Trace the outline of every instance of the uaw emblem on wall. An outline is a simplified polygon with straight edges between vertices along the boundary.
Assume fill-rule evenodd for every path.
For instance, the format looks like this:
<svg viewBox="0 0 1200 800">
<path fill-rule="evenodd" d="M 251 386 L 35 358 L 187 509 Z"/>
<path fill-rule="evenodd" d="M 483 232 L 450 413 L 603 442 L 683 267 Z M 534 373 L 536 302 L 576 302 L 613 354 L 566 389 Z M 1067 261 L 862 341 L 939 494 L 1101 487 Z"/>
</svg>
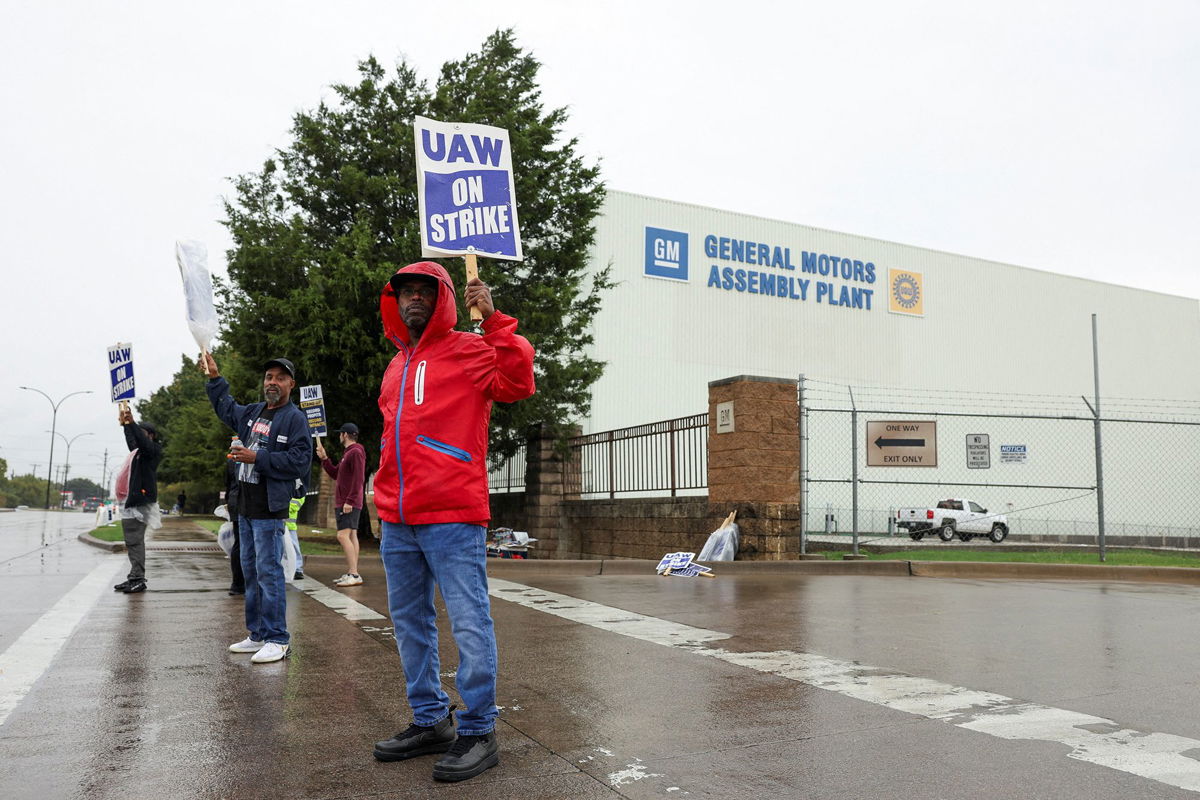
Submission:
<svg viewBox="0 0 1200 800">
<path fill-rule="evenodd" d="M 922 274 L 906 270 L 888 269 L 888 310 L 893 313 L 917 316 L 924 316 L 923 305 L 924 295 Z"/>
</svg>

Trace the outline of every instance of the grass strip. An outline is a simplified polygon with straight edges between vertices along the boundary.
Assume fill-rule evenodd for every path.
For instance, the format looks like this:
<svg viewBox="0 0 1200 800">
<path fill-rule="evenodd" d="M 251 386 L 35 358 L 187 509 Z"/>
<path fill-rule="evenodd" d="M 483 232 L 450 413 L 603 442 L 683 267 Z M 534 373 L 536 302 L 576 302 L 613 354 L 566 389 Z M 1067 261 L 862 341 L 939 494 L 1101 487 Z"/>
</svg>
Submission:
<svg viewBox="0 0 1200 800">
<path fill-rule="evenodd" d="M 1011 563 L 1099 564 L 1099 554 L 1094 551 L 1020 551 L 1006 548 L 1002 550 L 970 550 L 956 548 L 947 550 L 931 549 L 911 550 L 882 553 L 869 553 L 859 550 L 871 560 L 947 561 Z M 1115 549 L 1107 548 L 1105 564 L 1125 566 L 1164 566 L 1200 568 L 1200 553 L 1192 555 L 1132 549 Z M 843 552 L 825 552 L 826 558 L 841 560 Z"/>
<path fill-rule="evenodd" d="M 340 555 L 344 552 L 336 539 L 336 532 L 331 529 L 299 525 L 301 554 L 306 555 Z M 210 518 L 193 518 L 189 520 L 216 534 L 225 520 L 215 517 Z M 328 538 L 327 542 L 313 537 Z"/>
</svg>

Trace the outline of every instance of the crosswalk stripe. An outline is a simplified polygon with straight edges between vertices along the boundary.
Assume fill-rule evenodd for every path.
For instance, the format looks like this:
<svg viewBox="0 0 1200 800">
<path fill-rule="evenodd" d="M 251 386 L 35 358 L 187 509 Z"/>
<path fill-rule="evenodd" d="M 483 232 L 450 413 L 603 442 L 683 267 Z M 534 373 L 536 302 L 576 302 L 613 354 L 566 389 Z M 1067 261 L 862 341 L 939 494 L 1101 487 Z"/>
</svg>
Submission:
<svg viewBox="0 0 1200 800">
<path fill-rule="evenodd" d="M 1113 769 L 1187 790 L 1200 792 L 1200 762 L 1185 753 L 1200 749 L 1200 740 L 1163 733 L 1130 729 L 1108 719 L 1010 698 L 1005 696 L 810 653 L 783 650 L 767 652 L 737 652 L 706 646 L 711 642 L 729 639 L 732 635 L 655 618 L 489 576 L 490 596 L 592 627 L 716 659 L 892 709 L 1003 739 L 1052 742 L 1068 746 L 1068 757 Z"/>
<path fill-rule="evenodd" d="M 0 727 L 43 674 L 81 621 L 93 607 L 106 590 L 111 591 L 110 582 L 127 569 L 128 561 L 123 557 L 107 559 L 95 567 L 0 654 Z"/>
</svg>

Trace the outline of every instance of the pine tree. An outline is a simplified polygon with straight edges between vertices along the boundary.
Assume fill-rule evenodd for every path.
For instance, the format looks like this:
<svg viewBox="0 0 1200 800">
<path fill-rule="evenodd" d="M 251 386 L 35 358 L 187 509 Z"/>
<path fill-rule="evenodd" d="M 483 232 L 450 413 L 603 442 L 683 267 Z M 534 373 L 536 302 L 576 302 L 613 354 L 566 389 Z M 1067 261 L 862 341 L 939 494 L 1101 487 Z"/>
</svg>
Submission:
<svg viewBox="0 0 1200 800">
<path fill-rule="evenodd" d="M 382 423 L 377 404 L 379 382 L 396 349 L 383 338 L 379 309 L 379 293 L 395 269 L 421 259 L 412 125 L 414 116 L 499 126 L 510 132 L 525 260 L 521 263 L 480 259 L 480 275 L 492 288 L 495 307 L 519 319 L 519 331 L 535 345 L 538 392 L 531 400 L 493 409 L 492 461 L 512 454 L 534 426 L 563 431 L 568 422 L 588 412 L 591 385 L 599 378 L 603 365 L 587 357 L 588 327 L 610 282 L 606 270 L 589 276 L 585 264 L 604 192 L 597 167 L 586 165 L 576 152 L 577 140 L 562 138 L 567 116 L 564 109 L 544 110 L 537 85 L 538 61 L 518 48 L 511 29 L 490 35 L 478 53 L 445 65 L 433 92 L 402 62 L 389 74 L 372 56 L 360 62 L 358 83 L 333 86 L 334 99 L 294 117 L 291 142 L 255 172 L 235 179 L 236 196 L 226 202 L 226 223 L 235 241 L 228 258 L 230 283 L 219 290 L 227 326 L 223 339 L 249 366 L 280 355 L 296 362 L 300 384 L 321 383 L 331 424 L 355 421 L 367 443 L 379 439 Z M 460 329 L 471 324 L 462 303 L 463 259 L 442 259 L 459 289 Z"/>
</svg>

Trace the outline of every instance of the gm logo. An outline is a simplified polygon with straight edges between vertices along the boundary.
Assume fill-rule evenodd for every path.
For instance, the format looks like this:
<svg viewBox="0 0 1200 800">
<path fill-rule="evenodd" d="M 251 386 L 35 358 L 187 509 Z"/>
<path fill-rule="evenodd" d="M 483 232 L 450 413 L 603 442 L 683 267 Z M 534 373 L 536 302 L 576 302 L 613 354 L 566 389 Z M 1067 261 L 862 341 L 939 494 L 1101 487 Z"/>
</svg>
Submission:
<svg viewBox="0 0 1200 800">
<path fill-rule="evenodd" d="M 688 281 L 688 233 L 646 227 L 644 275 L 682 281 Z"/>
</svg>

